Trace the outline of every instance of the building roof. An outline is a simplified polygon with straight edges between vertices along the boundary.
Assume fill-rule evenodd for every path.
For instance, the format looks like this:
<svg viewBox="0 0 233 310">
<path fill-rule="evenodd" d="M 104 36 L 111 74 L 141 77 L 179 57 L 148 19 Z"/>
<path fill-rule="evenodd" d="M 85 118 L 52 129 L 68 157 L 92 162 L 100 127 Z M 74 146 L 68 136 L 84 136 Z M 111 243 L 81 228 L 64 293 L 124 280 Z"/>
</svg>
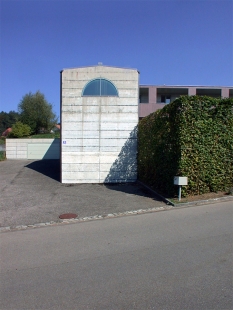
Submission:
<svg viewBox="0 0 233 310">
<path fill-rule="evenodd" d="M 114 66 L 104 65 L 101 63 L 99 63 L 99 64 L 87 66 L 74 67 L 68 68 L 63 68 L 60 72 L 64 71 L 65 70 L 78 69 L 83 68 L 98 67 L 103 67 L 116 68 L 121 69 L 134 70 L 138 71 L 139 74 L 139 71 L 135 68 L 124 67 L 120 67 Z"/>
<path fill-rule="evenodd" d="M 162 87 L 167 88 L 187 88 L 191 87 L 198 88 L 233 88 L 233 86 L 221 86 L 217 85 L 213 86 L 207 85 L 168 85 L 164 84 L 162 85 L 146 84 L 140 84 L 140 87 L 151 87 L 164 88 Z"/>
<path fill-rule="evenodd" d="M 2 134 L 3 137 L 6 137 L 12 130 L 12 128 L 7 128 Z"/>
</svg>

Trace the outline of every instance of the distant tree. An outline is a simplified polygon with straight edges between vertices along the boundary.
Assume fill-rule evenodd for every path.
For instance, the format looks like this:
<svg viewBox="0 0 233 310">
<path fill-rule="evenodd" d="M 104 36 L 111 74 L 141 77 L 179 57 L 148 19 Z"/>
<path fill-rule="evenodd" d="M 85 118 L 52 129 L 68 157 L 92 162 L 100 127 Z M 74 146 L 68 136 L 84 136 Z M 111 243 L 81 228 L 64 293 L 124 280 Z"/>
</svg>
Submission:
<svg viewBox="0 0 233 310">
<path fill-rule="evenodd" d="M 44 95 L 38 90 L 35 94 L 29 93 L 24 96 L 18 106 L 18 110 L 20 114 L 20 120 L 23 124 L 27 124 L 31 129 L 32 133 L 37 133 L 41 130 L 50 131 L 52 127 L 56 124 L 57 118 L 55 114 L 52 109 L 52 104 L 48 103 Z"/>
<path fill-rule="evenodd" d="M 22 123 L 22 122 L 19 121 L 17 122 L 12 126 L 12 130 L 9 135 L 9 137 L 20 138 L 25 136 L 29 136 L 31 132 L 31 130 L 30 126 L 27 125 Z"/>
<path fill-rule="evenodd" d="M 3 112 L 0 112 L 0 136 L 7 128 L 11 128 L 13 124 L 17 122 L 19 118 L 19 113 L 18 113 L 14 111 L 10 111 L 9 113 L 5 112 L 1 111 Z"/>
</svg>

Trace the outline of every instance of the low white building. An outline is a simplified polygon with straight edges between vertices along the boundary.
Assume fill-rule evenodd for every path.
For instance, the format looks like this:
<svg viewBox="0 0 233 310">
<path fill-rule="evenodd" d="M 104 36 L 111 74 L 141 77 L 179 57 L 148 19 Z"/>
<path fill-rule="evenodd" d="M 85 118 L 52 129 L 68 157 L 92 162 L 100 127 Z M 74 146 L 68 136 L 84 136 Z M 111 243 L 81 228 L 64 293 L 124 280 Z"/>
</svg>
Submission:
<svg viewBox="0 0 233 310">
<path fill-rule="evenodd" d="M 61 73 L 61 183 L 99 183 L 132 182 L 136 181 L 137 177 L 137 134 L 139 91 L 139 72 L 135 69 L 128 69 L 111 67 L 99 65 L 98 66 L 64 69 Z"/>
</svg>

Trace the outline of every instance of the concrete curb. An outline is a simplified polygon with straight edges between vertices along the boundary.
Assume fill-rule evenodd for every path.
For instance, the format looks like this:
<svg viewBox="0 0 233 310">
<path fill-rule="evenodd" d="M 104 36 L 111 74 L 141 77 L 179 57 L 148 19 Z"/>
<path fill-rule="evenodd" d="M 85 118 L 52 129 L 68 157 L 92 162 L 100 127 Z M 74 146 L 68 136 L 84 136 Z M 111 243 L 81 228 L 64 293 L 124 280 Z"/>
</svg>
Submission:
<svg viewBox="0 0 233 310">
<path fill-rule="evenodd" d="M 216 198 L 204 200 L 200 200 L 189 202 L 174 203 L 168 199 L 159 194 L 148 186 L 143 183 L 144 182 L 138 181 L 136 182 L 160 198 L 169 205 L 171 205 L 174 207 L 183 207 L 194 206 L 210 204 L 219 202 L 232 201 L 233 201 L 233 195 L 228 195 L 230 196 Z"/>
<path fill-rule="evenodd" d="M 132 211 L 121 212 L 108 214 L 98 215 L 80 218 L 68 219 L 60 220 L 57 222 L 53 221 L 44 223 L 39 223 L 27 225 L 20 225 L 13 227 L 8 226 L 6 227 L 0 227 L 0 233 L 2 232 L 17 231 L 22 230 L 39 228 L 44 227 L 60 225 L 65 224 L 78 223 L 96 220 L 100 220 L 114 218 L 125 216 L 143 214 L 161 211 L 165 211 L 170 209 L 173 207 L 166 206 L 164 207 L 158 207 L 145 209 L 141 209 Z"/>
<path fill-rule="evenodd" d="M 211 204 L 221 202 L 229 201 L 233 201 L 233 196 L 229 196 L 227 197 L 222 197 L 216 198 L 205 200 L 199 200 L 190 202 L 174 204 L 174 207 L 182 207 L 203 205 Z"/>
</svg>

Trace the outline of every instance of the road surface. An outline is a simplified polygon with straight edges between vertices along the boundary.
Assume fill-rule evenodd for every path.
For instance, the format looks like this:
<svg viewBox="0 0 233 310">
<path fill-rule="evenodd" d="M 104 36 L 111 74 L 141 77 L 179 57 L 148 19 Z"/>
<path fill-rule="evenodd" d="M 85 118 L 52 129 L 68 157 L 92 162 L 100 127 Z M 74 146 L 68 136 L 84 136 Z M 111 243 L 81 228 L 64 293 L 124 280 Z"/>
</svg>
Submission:
<svg viewBox="0 0 233 310">
<path fill-rule="evenodd" d="M 233 242 L 232 223 L 232 202 L 221 203 L 197 207 L 193 207 L 133 216 L 51 227 L 12 232 L 1 233 L 1 310 L 10 309 L 123 309 L 190 309 L 198 310 L 211 309 L 233 309 L 232 298 L 232 246 Z"/>
</svg>

